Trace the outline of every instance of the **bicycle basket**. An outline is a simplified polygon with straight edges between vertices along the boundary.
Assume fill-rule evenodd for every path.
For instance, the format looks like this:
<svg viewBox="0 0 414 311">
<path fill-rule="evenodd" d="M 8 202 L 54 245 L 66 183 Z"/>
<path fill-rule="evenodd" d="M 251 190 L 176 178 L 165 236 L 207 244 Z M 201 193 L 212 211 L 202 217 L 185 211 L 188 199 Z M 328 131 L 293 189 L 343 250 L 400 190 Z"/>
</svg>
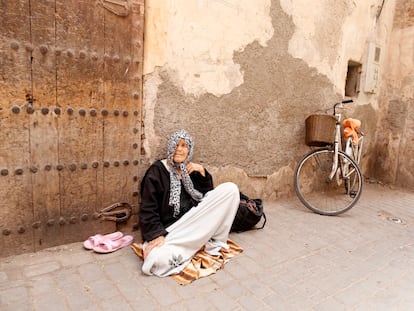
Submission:
<svg viewBox="0 0 414 311">
<path fill-rule="evenodd" d="M 320 147 L 328 145 L 334 143 L 334 134 L 336 121 L 335 117 L 331 115 L 321 114 L 314 114 L 316 115 L 311 115 L 305 120 L 306 132 L 305 141 L 306 145 L 311 146 L 315 146 Z"/>
</svg>

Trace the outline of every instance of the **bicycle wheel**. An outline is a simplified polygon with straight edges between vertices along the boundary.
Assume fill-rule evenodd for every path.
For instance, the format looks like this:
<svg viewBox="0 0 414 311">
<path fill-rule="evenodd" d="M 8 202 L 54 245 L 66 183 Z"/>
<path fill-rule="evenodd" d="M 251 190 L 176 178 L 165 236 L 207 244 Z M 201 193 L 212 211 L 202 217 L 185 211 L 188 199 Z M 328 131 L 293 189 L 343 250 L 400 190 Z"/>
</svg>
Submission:
<svg viewBox="0 0 414 311">
<path fill-rule="evenodd" d="M 308 208 L 314 212 L 323 215 L 337 215 L 345 212 L 352 208 L 359 199 L 362 191 L 363 180 L 359 166 L 353 159 L 343 152 L 339 150 L 338 157 L 338 170 L 333 178 L 329 179 L 333 166 L 334 150 L 328 149 L 319 149 L 306 154 L 298 164 L 295 170 L 294 177 L 294 184 L 296 193 L 302 203 Z"/>
</svg>

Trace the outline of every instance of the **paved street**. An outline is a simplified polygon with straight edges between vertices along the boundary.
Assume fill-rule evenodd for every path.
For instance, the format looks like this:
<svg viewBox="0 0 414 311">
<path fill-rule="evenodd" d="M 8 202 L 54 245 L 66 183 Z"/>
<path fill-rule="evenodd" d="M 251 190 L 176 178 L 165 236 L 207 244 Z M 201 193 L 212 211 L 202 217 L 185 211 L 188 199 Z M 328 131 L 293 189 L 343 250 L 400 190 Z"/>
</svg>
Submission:
<svg viewBox="0 0 414 311">
<path fill-rule="evenodd" d="M 179 285 L 172 279 L 143 276 L 140 271 L 141 261 L 128 247 L 111 254 L 103 255 L 84 250 L 81 242 L 48 249 L 40 252 L 0 258 L 0 310 L 77 310 L 195 310 L 199 311 L 206 310 L 343 310 L 414 310 L 414 193 L 375 184 L 366 184 L 362 198 L 358 205 L 345 214 L 337 217 L 320 216 L 306 210 L 296 198 L 264 203 L 268 221 L 264 230 L 233 234 L 229 237 L 244 248 L 244 252 L 233 259 L 214 275 L 200 279 L 186 286 Z"/>
</svg>

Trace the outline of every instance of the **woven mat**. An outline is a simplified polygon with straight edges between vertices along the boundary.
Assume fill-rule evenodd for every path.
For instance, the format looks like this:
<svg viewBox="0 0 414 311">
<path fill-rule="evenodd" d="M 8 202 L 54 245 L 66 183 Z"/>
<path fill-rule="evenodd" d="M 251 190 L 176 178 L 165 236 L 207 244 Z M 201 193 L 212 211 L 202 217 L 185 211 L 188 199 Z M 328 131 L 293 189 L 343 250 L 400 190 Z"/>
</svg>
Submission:
<svg viewBox="0 0 414 311">
<path fill-rule="evenodd" d="M 182 285 L 186 285 L 200 278 L 208 276 L 212 274 L 216 273 L 217 270 L 224 268 L 224 266 L 230 259 L 243 252 L 242 248 L 234 242 L 228 239 L 227 243 L 231 248 L 226 252 L 221 252 L 222 256 L 214 256 L 210 255 L 201 249 L 194 255 L 191 261 L 187 266 L 181 273 L 171 276 L 176 282 Z M 131 247 L 137 256 L 143 260 L 143 252 L 141 243 L 132 243 Z"/>
</svg>

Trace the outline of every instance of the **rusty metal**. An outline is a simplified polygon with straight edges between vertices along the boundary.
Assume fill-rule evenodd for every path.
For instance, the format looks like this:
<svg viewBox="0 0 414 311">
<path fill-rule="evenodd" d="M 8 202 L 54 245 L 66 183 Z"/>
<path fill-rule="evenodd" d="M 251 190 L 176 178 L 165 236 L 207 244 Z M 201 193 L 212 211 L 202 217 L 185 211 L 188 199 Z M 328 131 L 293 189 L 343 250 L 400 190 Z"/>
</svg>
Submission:
<svg viewBox="0 0 414 311">
<path fill-rule="evenodd" d="M 65 165 L 59 164 L 56 166 L 57 171 L 58 170 L 59 171 L 63 170 L 64 166 Z"/>
<path fill-rule="evenodd" d="M 123 111 L 122 115 L 125 117 L 127 117 L 129 115 L 128 111 Z"/>
<path fill-rule="evenodd" d="M 75 171 L 76 169 L 76 164 L 73 163 L 69 165 L 69 170 L 71 171 Z"/>
<path fill-rule="evenodd" d="M 32 173 L 36 173 L 38 170 L 38 168 L 34 166 L 31 166 L 30 170 Z"/>
<path fill-rule="evenodd" d="M 20 107 L 15 105 L 14 106 L 13 105 L 11 109 L 12 111 L 12 112 L 16 114 L 20 113 Z"/>
<path fill-rule="evenodd" d="M 85 170 L 83 169 L 87 169 L 87 163 L 83 163 L 80 165 L 81 169 Z"/>
<path fill-rule="evenodd" d="M 96 117 L 97 113 L 96 109 L 92 108 L 91 110 L 90 108 L 90 115 L 94 117 L 95 115 Z"/>
<path fill-rule="evenodd" d="M 10 172 L 6 169 L 2 169 L 0 172 L 1 175 L 3 176 L 7 176 L 9 173 Z"/>
<path fill-rule="evenodd" d="M 61 109 L 59 107 L 55 107 L 54 109 L 54 113 L 57 115 L 60 115 L 61 113 Z"/>
<path fill-rule="evenodd" d="M 55 220 L 53 219 L 48 219 L 50 220 L 47 220 L 46 224 L 48 224 L 46 225 L 50 227 L 53 226 L 55 224 Z"/>
<path fill-rule="evenodd" d="M 49 49 L 48 48 L 46 45 L 41 45 L 39 48 L 39 49 L 41 53 L 42 55 L 43 53 L 43 55 L 47 53 Z"/>
<path fill-rule="evenodd" d="M 74 109 L 70 107 L 67 108 L 67 112 L 70 116 L 71 115 L 74 113 Z"/>
<path fill-rule="evenodd" d="M 115 161 L 114 164 L 115 167 L 119 167 L 120 163 L 119 161 Z"/>
<path fill-rule="evenodd" d="M 135 166 L 139 164 L 139 161 L 138 160 L 134 160 L 133 163 L 134 167 Z"/>
<path fill-rule="evenodd" d="M 41 224 L 41 222 L 39 221 L 37 221 L 33 223 L 32 226 L 33 229 L 37 229 L 40 228 Z"/>
<path fill-rule="evenodd" d="M 103 167 L 104 166 L 105 167 L 109 167 L 110 166 L 110 162 L 108 161 L 104 161 Z"/>
<path fill-rule="evenodd" d="M 62 217 L 60 217 L 58 222 L 59 226 L 60 224 L 61 226 L 66 224 L 66 222 L 64 218 Z"/>
<path fill-rule="evenodd" d="M 115 116 L 119 116 L 120 112 L 119 110 L 115 109 L 113 113 L 114 113 Z"/>
<path fill-rule="evenodd" d="M 106 109 L 102 109 L 101 113 L 103 116 L 107 116 L 109 113 L 110 112 Z"/>
<path fill-rule="evenodd" d="M 19 168 L 18 167 L 15 171 L 15 174 L 18 175 L 22 175 L 23 173 L 23 169 Z"/>
<path fill-rule="evenodd" d="M 79 108 L 79 115 L 84 116 L 86 115 L 86 113 L 85 109 L 81 108 L 80 110 Z"/>
<path fill-rule="evenodd" d="M 124 160 L 123 163 L 124 166 L 128 166 L 129 165 L 129 161 L 128 160 Z"/>
<path fill-rule="evenodd" d="M 32 94 L 29 93 L 25 95 L 25 99 L 27 103 L 31 105 L 32 104 L 36 101 L 36 97 L 35 99 Z"/>
<path fill-rule="evenodd" d="M 34 45 L 28 44 L 27 43 L 25 47 L 26 51 L 31 52 L 35 49 L 34 48 L 33 46 Z"/>
<path fill-rule="evenodd" d="M 104 220 L 108 220 L 112 221 L 121 222 L 127 221 L 130 217 L 132 213 L 132 207 L 129 203 L 125 202 L 119 202 L 108 206 L 102 209 L 98 212 L 98 219 L 99 217 Z"/>
<path fill-rule="evenodd" d="M 81 218 L 82 221 L 87 221 L 89 219 L 89 215 L 87 214 L 82 214 L 80 218 Z"/>
<path fill-rule="evenodd" d="M 7 236 L 11 234 L 12 233 L 11 229 L 7 228 L 6 228 L 2 230 L 3 234 L 3 235 Z"/>
<path fill-rule="evenodd" d="M 41 108 L 41 112 L 43 115 L 47 115 L 49 112 L 49 108 L 47 107 L 43 107 Z"/>
<path fill-rule="evenodd" d="M 52 165 L 48 164 L 46 164 L 44 168 L 46 171 L 50 171 L 52 169 Z"/>
<path fill-rule="evenodd" d="M 82 59 L 85 59 L 87 55 L 87 52 L 83 50 L 82 49 L 79 53 L 79 57 Z"/>
<path fill-rule="evenodd" d="M 99 162 L 95 161 L 92 163 L 92 167 L 95 168 L 97 168 L 99 166 Z"/>
<path fill-rule="evenodd" d="M 35 110 L 31 105 L 29 105 L 26 110 L 27 113 L 29 114 L 33 114 Z"/>
<path fill-rule="evenodd" d="M 10 47 L 14 50 L 18 50 L 19 48 L 19 43 L 17 41 L 13 41 L 10 43 Z"/>
<path fill-rule="evenodd" d="M 19 226 L 17 230 L 18 233 L 21 234 L 25 233 L 26 229 L 24 226 Z"/>
<path fill-rule="evenodd" d="M 123 17 L 125 17 L 129 15 L 130 8 L 129 8 L 127 0 L 123 1 L 119 0 L 99 0 L 99 3 L 106 9 L 116 15 Z"/>
<path fill-rule="evenodd" d="M 91 55 L 91 59 L 94 61 L 98 60 L 99 58 L 98 54 L 95 52 L 94 51 Z"/>
</svg>

